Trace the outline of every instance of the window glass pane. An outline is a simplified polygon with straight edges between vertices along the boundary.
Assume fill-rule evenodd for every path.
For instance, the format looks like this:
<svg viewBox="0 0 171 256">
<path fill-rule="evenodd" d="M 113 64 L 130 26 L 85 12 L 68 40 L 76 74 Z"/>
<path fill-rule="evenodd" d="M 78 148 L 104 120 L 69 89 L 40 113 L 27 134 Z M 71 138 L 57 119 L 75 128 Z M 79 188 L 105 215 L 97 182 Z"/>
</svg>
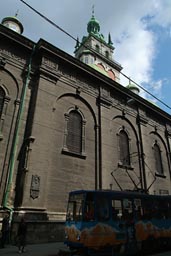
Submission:
<svg viewBox="0 0 171 256">
<path fill-rule="evenodd" d="M 141 199 L 134 199 L 134 206 L 135 218 L 139 220 L 141 220 L 143 215 L 143 211 L 141 203 Z"/>
<path fill-rule="evenodd" d="M 66 220 L 71 221 L 79 221 L 83 218 L 82 217 L 84 202 L 84 198 L 82 194 L 77 194 L 79 195 L 71 195 L 69 199 L 67 212 L 66 219 Z"/>
<path fill-rule="evenodd" d="M 109 218 L 109 202 L 107 198 L 103 197 L 98 197 L 97 200 L 97 216 L 98 220 L 103 221 L 108 220 Z"/>
<path fill-rule="evenodd" d="M 142 199 L 143 214 L 143 219 L 148 220 L 152 218 L 152 213 L 153 201 L 149 199 L 147 200 L 148 199 L 144 199 L 143 201 Z"/>
<path fill-rule="evenodd" d="M 161 156 L 161 152 L 159 147 L 156 143 L 154 146 L 154 151 L 155 165 L 156 170 L 159 174 L 163 174 L 162 160 Z"/>
<path fill-rule="evenodd" d="M 132 201 L 128 199 L 124 199 L 123 202 L 123 219 L 127 221 L 131 221 L 133 218 L 133 212 L 132 205 Z"/>
<path fill-rule="evenodd" d="M 88 61 L 89 59 L 87 55 L 85 58 L 85 64 L 88 64 Z"/>
<path fill-rule="evenodd" d="M 97 52 L 99 52 L 99 45 L 96 45 L 95 47 Z"/>
<path fill-rule="evenodd" d="M 122 205 L 121 200 L 114 200 L 113 198 L 112 203 L 112 219 L 114 220 L 118 220 L 122 219 Z"/>
<path fill-rule="evenodd" d="M 130 165 L 130 161 L 129 146 L 129 142 L 128 137 L 126 133 L 127 132 L 121 131 L 119 134 L 119 139 L 120 155 L 120 160 L 123 165 Z"/>
<path fill-rule="evenodd" d="M 109 57 L 109 52 L 107 51 L 106 50 L 105 55 L 108 59 Z"/>
<path fill-rule="evenodd" d="M 87 196 L 85 206 L 85 213 L 84 217 L 86 221 L 91 221 L 95 219 L 94 212 L 95 214 L 95 210 L 94 201 L 93 194 L 87 194 Z"/>
<path fill-rule="evenodd" d="M 3 108 L 4 102 L 5 94 L 4 90 L 0 87 L 0 116 L 1 116 Z"/>
</svg>

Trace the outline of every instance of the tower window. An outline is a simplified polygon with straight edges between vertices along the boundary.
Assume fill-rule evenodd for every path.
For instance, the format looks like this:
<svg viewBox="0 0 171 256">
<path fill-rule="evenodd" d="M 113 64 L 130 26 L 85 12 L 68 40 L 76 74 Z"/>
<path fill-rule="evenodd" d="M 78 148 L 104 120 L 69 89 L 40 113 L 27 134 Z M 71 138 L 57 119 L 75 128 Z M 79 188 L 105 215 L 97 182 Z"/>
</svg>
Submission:
<svg viewBox="0 0 171 256">
<path fill-rule="evenodd" d="M 90 59 L 90 64 L 94 64 L 94 58 L 92 56 Z"/>
<path fill-rule="evenodd" d="M 105 57 L 108 58 L 109 58 L 109 52 L 107 51 L 105 51 Z"/>
<path fill-rule="evenodd" d="M 97 52 L 100 52 L 100 48 L 98 44 L 97 46 L 96 44 L 95 49 Z"/>
<path fill-rule="evenodd" d="M 85 64 L 88 64 L 89 60 L 88 56 L 85 56 Z"/>
</svg>

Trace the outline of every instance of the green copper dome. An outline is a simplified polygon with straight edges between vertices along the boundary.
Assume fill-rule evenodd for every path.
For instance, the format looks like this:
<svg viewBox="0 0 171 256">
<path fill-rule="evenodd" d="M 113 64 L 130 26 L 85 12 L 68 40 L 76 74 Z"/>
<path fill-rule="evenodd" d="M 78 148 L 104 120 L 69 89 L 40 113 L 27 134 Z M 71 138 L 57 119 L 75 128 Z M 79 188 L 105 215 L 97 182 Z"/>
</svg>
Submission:
<svg viewBox="0 0 171 256">
<path fill-rule="evenodd" d="M 93 14 L 90 20 L 87 25 L 87 31 L 89 34 L 93 33 L 94 34 L 98 34 L 100 30 L 100 26 L 98 21 L 97 21 L 94 16 Z"/>
<path fill-rule="evenodd" d="M 126 87 L 128 89 L 137 94 L 140 92 L 140 89 L 134 84 L 130 82 L 129 83 Z"/>
<path fill-rule="evenodd" d="M 22 23 L 18 20 L 17 15 L 17 14 L 14 16 L 12 16 L 3 18 L 1 24 L 16 32 L 20 34 L 22 34 L 24 29 Z"/>
</svg>

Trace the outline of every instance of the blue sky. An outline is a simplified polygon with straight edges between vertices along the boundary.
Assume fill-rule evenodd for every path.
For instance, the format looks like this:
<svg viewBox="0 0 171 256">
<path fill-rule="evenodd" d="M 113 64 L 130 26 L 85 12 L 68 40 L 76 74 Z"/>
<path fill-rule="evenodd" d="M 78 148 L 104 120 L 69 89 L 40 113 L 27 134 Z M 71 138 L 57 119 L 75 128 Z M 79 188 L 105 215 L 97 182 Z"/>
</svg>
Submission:
<svg viewBox="0 0 171 256">
<path fill-rule="evenodd" d="M 104 1 L 92 0 L 35 0 L 24 0 L 30 5 L 42 13 L 73 36 L 81 40 L 83 35 L 87 35 L 87 25 L 92 13 L 92 7 L 94 4 L 95 16 L 100 23 L 101 31 L 107 41 L 108 32 L 110 32 L 115 49 L 113 58 L 123 66 L 123 73 L 142 86 L 151 93 L 171 107 L 171 24 L 171 0 L 108 0 Z M 17 10 L 19 10 L 18 18 L 22 23 L 24 27 L 24 31 L 23 35 L 36 42 L 41 38 L 46 40 L 61 49 L 72 55 L 74 50 L 75 42 L 70 38 L 49 24 L 32 11 L 19 0 L 1 0 L 0 17 L 1 19 L 7 16 L 14 16 Z M 153 101 L 163 110 L 171 114 L 171 110 L 158 102 L 141 89 L 141 96 Z M 126 86 L 129 82 L 121 77 L 121 83 Z"/>
</svg>

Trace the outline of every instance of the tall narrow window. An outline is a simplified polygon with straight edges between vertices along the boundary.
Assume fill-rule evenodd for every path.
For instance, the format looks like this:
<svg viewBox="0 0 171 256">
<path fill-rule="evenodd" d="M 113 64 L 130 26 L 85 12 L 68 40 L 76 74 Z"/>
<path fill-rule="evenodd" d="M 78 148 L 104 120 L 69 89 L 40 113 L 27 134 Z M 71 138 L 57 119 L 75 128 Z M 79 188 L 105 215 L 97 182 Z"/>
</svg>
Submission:
<svg viewBox="0 0 171 256">
<path fill-rule="evenodd" d="M 89 59 L 88 56 L 85 56 L 85 64 L 88 64 L 89 63 Z"/>
<path fill-rule="evenodd" d="M 1 117 L 3 109 L 4 103 L 5 94 L 4 90 L 0 87 L 0 117 Z"/>
<path fill-rule="evenodd" d="M 123 130 L 121 130 L 119 134 L 119 142 L 120 158 L 120 163 L 125 166 L 129 166 L 130 164 L 130 159 L 129 144 L 129 139 L 127 133 Z"/>
<path fill-rule="evenodd" d="M 97 52 L 100 52 L 100 48 L 99 45 L 96 45 L 95 48 Z"/>
<path fill-rule="evenodd" d="M 105 57 L 109 59 L 109 52 L 107 51 L 105 51 Z"/>
<path fill-rule="evenodd" d="M 69 113 L 69 117 L 67 125 L 67 131 L 66 144 L 67 148 L 70 152 L 77 153 L 81 154 L 82 150 L 82 118 L 80 114 L 76 111 L 74 110 Z"/>
<path fill-rule="evenodd" d="M 155 143 L 153 148 L 154 152 L 155 166 L 155 170 L 156 168 L 157 173 L 163 175 L 163 171 L 162 158 L 161 151 L 159 145 L 156 143 Z"/>
</svg>

